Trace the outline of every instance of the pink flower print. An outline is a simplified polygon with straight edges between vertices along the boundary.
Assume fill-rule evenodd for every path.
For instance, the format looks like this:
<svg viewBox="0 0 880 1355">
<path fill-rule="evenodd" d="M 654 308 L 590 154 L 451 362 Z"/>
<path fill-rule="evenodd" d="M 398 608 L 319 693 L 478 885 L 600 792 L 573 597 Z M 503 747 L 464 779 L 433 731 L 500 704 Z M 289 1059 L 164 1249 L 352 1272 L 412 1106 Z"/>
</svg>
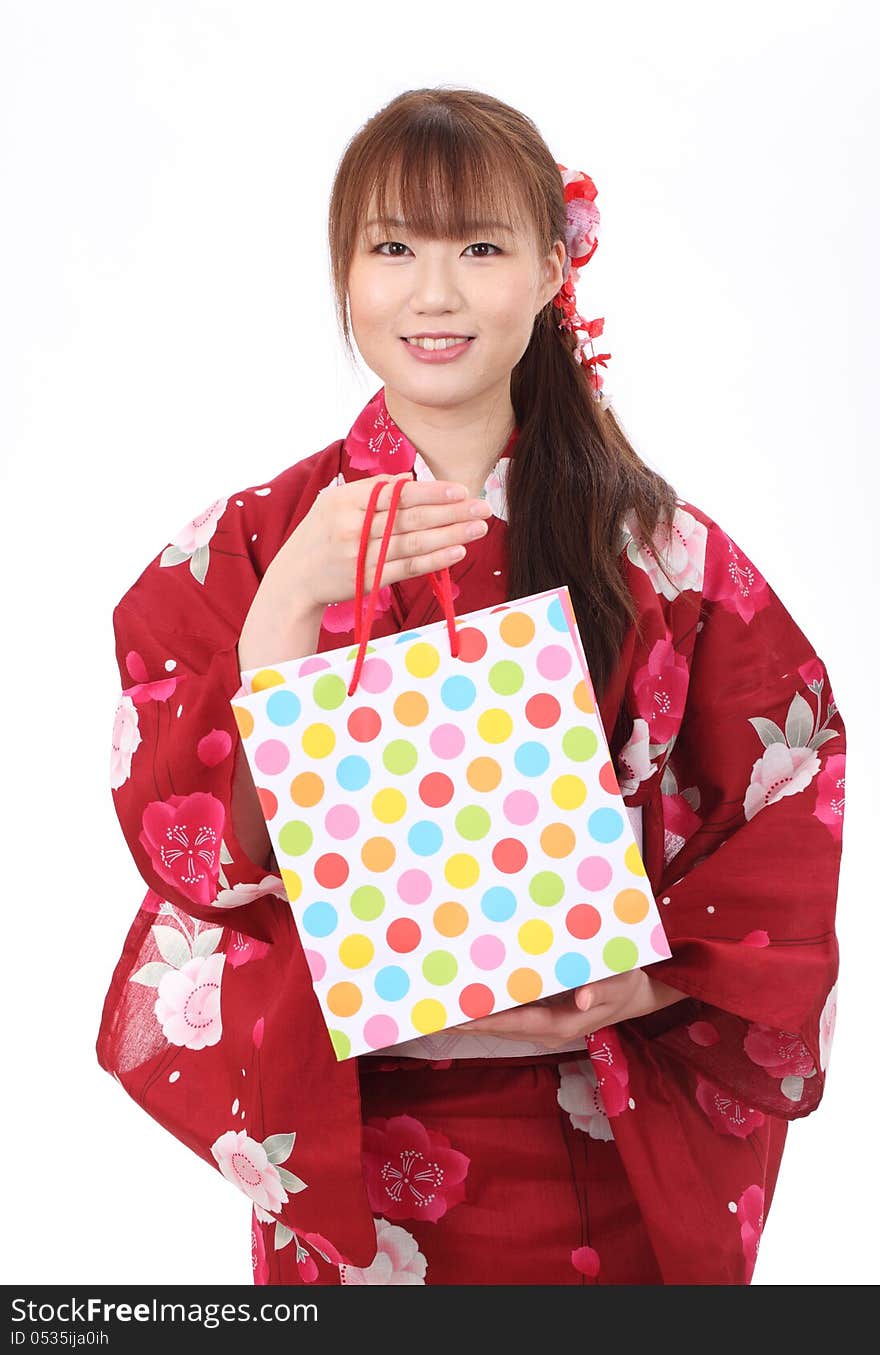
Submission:
<svg viewBox="0 0 880 1355">
<path fill-rule="evenodd" d="M 571 1263 L 577 1271 L 590 1278 L 594 1278 L 599 1274 L 600 1266 L 600 1259 L 599 1254 L 594 1248 L 586 1246 L 571 1251 Z"/>
<path fill-rule="evenodd" d="M 594 1064 L 597 1075 L 597 1086 L 607 1115 L 612 1118 L 627 1109 L 629 1100 L 629 1083 L 628 1064 L 617 1035 L 610 1026 L 589 1033 L 587 1040 L 590 1058 Z"/>
<path fill-rule="evenodd" d="M 769 589 L 766 581 L 754 565 L 717 524 L 713 524 L 715 550 L 707 550 L 703 597 L 708 600 L 719 602 L 726 611 L 735 612 L 748 625 L 757 613 L 769 604 Z"/>
<path fill-rule="evenodd" d="M 256 1217 L 255 1208 L 252 1212 L 251 1229 L 251 1239 L 252 1243 L 251 1252 L 253 1279 L 254 1285 L 266 1285 L 269 1281 L 269 1268 L 264 1237 L 262 1228 Z"/>
<path fill-rule="evenodd" d="M 591 1058 L 565 1060 L 558 1065 L 560 1083 L 557 1093 L 557 1100 L 562 1109 L 568 1112 L 572 1127 L 587 1133 L 591 1138 L 608 1141 L 614 1137 L 598 1085 L 598 1079 Z"/>
<path fill-rule="evenodd" d="M 747 821 L 751 820 L 758 812 L 782 798 L 805 790 L 819 770 L 820 763 L 817 753 L 810 747 L 789 747 L 785 742 L 773 742 L 754 763 L 743 803 L 744 814 Z"/>
<path fill-rule="evenodd" d="M 845 808 L 845 754 L 834 754 L 827 757 L 818 778 L 817 785 L 817 798 L 814 815 L 829 828 L 832 836 L 836 841 L 841 841 Z"/>
<path fill-rule="evenodd" d="M 377 1252 L 371 1264 L 364 1269 L 347 1264 L 340 1265 L 340 1284 L 367 1285 L 424 1285 L 428 1261 L 421 1252 L 415 1239 L 406 1229 L 391 1223 L 382 1216 L 375 1220 L 377 1240 Z"/>
<path fill-rule="evenodd" d="M 215 533 L 219 521 L 226 509 L 228 499 L 222 498 L 211 502 L 206 509 L 191 520 L 172 539 L 172 544 L 187 556 L 193 555 L 196 550 L 206 546 Z"/>
<path fill-rule="evenodd" d="M 392 419 L 387 409 L 384 385 L 362 410 L 345 439 L 345 446 L 351 468 L 367 470 L 371 476 L 384 473 L 397 474 L 412 469 L 417 449 Z"/>
<path fill-rule="evenodd" d="M 637 671 L 633 680 L 633 690 L 638 716 L 644 718 L 648 727 L 648 739 L 651 744 L 665 746 L 680 727 L 688 688 L 689 674 L 687 661 L 683 655 L 677 653 L 669 637 L 653 644 L 646 664 Z"/>
<path fill-rule="evenodd" d="M 165 1036 L 171 1044 L 196 1050 L 217 1044 L 222 1037 L 221 1003 L 221 982 L 225 956 L 222 952 L 203 957 L 195 956 L 178 969 L 172 969 L 163 975 L 159 983 L 154 1009 Z"/>
<path fill-rule="evenodd" d="M 187 796 L 174 795 L 163 801 L 151 801 L 144 810 L 139 841 L 149 855 L 151 864 L 158 875 L 174 886 L 187 898 L 199 904 L 213 903 L 217 892 L 220 846 L 225 820 L 225 812 L 222 802 L 210 793 L 196 792 Z"/>
<path fill-rule="evenodd" d="M 657 594 L 672 602 L 684 590 L 700 591 L 702 586 L 707 537 L 707 527 L 683 507 L 677 507 L 671 522 L 664 520 L 657 524 L 651 543 L 644 542 L 635 514 L 631 511 L 623 518 L 622 527 L 628 559 L 648 575 Z"/>
<path fill-rule="evenodd" d="M 113 790 L 118 789 L 130 777 L 132 756 L 142 741 L 136 707 L 128 695 L 123 694 L 117 706 L 114 718 L 111 748 L 110 785 Z"/>
<path fill-rule="evenodd" d="M 270 1161 L 263 1145 L 249 1137 L 245 1131 L 230 1130 L 220 1136 L 211 1146 L 211 1151 L 223 1176 L 264 1209 L 277 1213 L 289 1198 L 276 1168 Z"/>
<path fill-rule="evenodd" d="M 799 675 L 807 687 L 819 690 L 826 680 L 826 671 L 822 662 L 816 657 L 798 666 Z"/>
<path fill-rule="evenodd" d="M 227 947 L 226 957 L 230 966 L 235 969 L 251 961 L 265 958 L 270 949 L 270 944 L 237 931 L 233 932 Z"/>
<path fill-rule="evenodd" d="M 431 1130 L 407 1114 L 386 1119 L 373 1119 L 363 1128 L 364 1177 L 371 1208 L 393 1220 L 412 1217 L 435 1222 L 465 1196 L 464 1182 L 470 1163 L 468 1157 L 450 1146 L 448 1138 L 438 1131 Z"/>
<path fill-rule="evenodd" d="M 838 982 L 836 980 L 826 999 L 819 1021 L 819 1045 L 820 1067 L 824 1073 L 828 1064 L 836 1023 Z"/>
<path fill-rule="evenodd" d="M 615 771 L 621 793 L 624 798 L 634 795 L 643 783 L 655 775 L 657 769 L 649 755 L 650 740 L 648 724 L 644 718 L 639 717 L 634 720 L 633 728 L 629 740 L 620 750 L 615 763 Z"/>
<path fill-rule="evenodd" d="M 782 1079 L 786 1077 L 807 1077 L 815 1072 L 813 1060 L 809 1050 L 798 1035 L 757 1023 L 750 1023 L 742 1046 L 749 1059 L 766 1070 L 771 1077 Z"/>
<path fill-rule="evenodd" d="M 134 684 L 124 689 L 124 694 L 136 705 L 142 705 L 152 700 L 159 701 L 165 701 L 172 696 L 177 686 L 186 675 L 178 675 L 159 679 L 153 681 Z"/>
<path fill-rule="evenodd" d="M 741 1138 L 745 1138 L 764 1123 L 764 1114 L 746 1105 L 725 1091 L 698 1077 L 697 1081 L 696 1098 L 698 1104 L 704 1112 L 717 1132 Z"/>
<path fill-rule="evenodd" d="M 321 628 L 332 634 L 353 634 L 356 616 L 354 599 L 327 604 L 322 615 Z M 390 586 L 383 586 L 378 593 L 374 619 L 391 607 L 393 598 Z M 365 586 L 364 595 L 365 604 L 368 596 L 368 591 Z"/>
<path fill-rule="evenodd" d="M 759 1185 L 753 1184 L 744 1191 L 737 1204 L 737 1215 L 740 1222 L 741 1239 L 746 1266 L 745 1273 L 745 1283 L 751 1283 L 759 1248 L 764 1221 L 764 1191 Z"/>
</svg>

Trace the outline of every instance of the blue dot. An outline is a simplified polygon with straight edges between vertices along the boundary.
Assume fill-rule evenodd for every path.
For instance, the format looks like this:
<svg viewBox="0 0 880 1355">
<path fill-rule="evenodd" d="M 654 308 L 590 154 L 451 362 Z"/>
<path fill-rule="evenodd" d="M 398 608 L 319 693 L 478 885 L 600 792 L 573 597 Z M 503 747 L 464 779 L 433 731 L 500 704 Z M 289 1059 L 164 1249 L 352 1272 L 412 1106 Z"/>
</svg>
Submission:
<svg viewBox="0 0 880 1355">
<path fill-rule="evenodd" d="M 341 788 L 351 791 L 361 790 L 369 781 L 371 773 L 369 763 L 365 758 L 359 755 L 354 754 L 343 758 L 339 763 L 336 770 L 336 778 Z"/>
<path fill-rule="evenodd" d="M 515 768 L 523 775 L 533 777 L 540 776 L 547 770 L 550 760 L 549 751 L 545 745 L 534 741 L 521 744 L 516 751 L 514 757 Z"/>
<path fill-rule="evenodd" d="M 551 600 L 547 610 L 547 620 L 550 626 L 555 630 L 561 632 L 567 632 L 569 628 L 561 600 L 558 595 Z"/>
<path fill-rule="evenodd" d="M 614 808 L 606 807 L 597 810 L 588 817 L 588 829 L 594 840 L 601 843 L 608 843 L 614 841 L 620 837 L 623 827 L 622 817 Z"/>
<path fill-rule="evenodd" d="M 374 984 L 377 995 L 384 1001 L 396 1001 L 406 996 L 410 987 L 410 980 L 405 970 L 398 966 L 385 966 L 375 976 Z"/>
<path fill-rule="evenodd" d="M 468 677 L 461 675 L 456 675 L 446 679 L 441 686 L 440 693 L 443 704 L 450 710 L 461 711 L 469 709 L 473 704 L 476 698 L 476 688 L 474 682 Z"/>
<path fill-rule="evenodd" d="M 573 988 L 589 982 L 591 971 L 590 962 L 584 955 L 572 952 L 561 955 L 555 965 L 555 974 L 557 981 L 567 989 Z"/>
<path fill-rule="evenodd" d="M 395 641 L 396 644 L 407 642 L 420 637 L 421 633 L 419 630 L 410 630 L 397 635 Z"/>
<path fill-rule="evenodd" d="M 301 701 L 293 691 L 287 690 L 278 690 L 270 695 L 266 703 L 266 715 L 273 724 L 280 726 L 289 726 L 297 720 L 301 711 Z"/>
<path fill-rule="evenodd" d="M 433 855 L 440 850 L 444 839 L 444 835 L 441 828 L 435 821 L 423 820 L 412 825 L 407 836 L 407 841 L 410 848 L 415 854 L 425 857 Z"/>
<path fill-rule="evenodd" d="M 306 909 L 303 915 L 303 925 L 309 934 L 316 937 L 325 937 L 329 935 L 335 930 L 338 920 L 336 909 L 329 902 L 321 901 L 312 904 Z"/>
<path fill-rule="evenodd" d="M 480 904 L 483 914 L 489 919 L 496 922 L 503 922 L 512 917 L 516 910 L 516 897 L 510 889 L 502 886 L 496 886 L 487 890 L 482 897 Z"/>
</svg>

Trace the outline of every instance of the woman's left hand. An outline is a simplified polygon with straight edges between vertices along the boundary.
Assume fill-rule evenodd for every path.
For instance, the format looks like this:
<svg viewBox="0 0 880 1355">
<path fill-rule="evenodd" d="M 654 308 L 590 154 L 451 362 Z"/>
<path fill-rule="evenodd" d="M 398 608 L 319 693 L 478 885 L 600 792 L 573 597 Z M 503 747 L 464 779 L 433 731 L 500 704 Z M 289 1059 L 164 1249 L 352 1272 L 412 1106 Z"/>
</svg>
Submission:
<svg viewBox="0 0 880 1355">
<path fill-rule="evenodd" d="M 464 1032 L 489 1034 L 514 1040 L 531 1041 L 553 1049 L 576 1038 L 585 1037 L 597 1029 L 630 1018 L 646 1015 L 690 996 L 653 977 L 640 968 L 591 982 L 587 985 L 465 1023 L 450 1028 Z"/>
</svg>

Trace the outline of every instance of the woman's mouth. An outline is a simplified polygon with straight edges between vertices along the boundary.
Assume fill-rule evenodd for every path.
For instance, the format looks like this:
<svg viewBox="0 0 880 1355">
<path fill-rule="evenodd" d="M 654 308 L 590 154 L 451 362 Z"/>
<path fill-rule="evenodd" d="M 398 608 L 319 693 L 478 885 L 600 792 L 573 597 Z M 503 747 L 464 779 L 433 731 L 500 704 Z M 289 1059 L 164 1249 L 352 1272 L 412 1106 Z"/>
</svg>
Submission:
<svg viewBox="0 0 880 1355">
<path fill-rule="evenodd" d="M 474 340 L 466 336 L 454 336 L 449 338 L 402 338 L 410 353 L 418 360 L 430 362 L 449 362 L 464 352 Z"/>
</svg>

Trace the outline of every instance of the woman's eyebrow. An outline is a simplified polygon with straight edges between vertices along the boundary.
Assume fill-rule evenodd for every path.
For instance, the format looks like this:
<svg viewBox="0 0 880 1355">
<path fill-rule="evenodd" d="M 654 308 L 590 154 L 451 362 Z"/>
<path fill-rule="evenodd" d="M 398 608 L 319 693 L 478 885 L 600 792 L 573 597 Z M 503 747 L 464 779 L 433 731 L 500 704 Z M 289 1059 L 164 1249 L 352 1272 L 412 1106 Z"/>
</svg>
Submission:
<svg viewBox="0 0 880 1355">
<path fill-rule="evenodd" d="M 464 233 L 470 233 L 482 230 L 504 231 L 513 235 L 512 227 L 507 222 L 491 220 L 464 222 Z M 384 220 L 373 218 L 366 222 L 367 227 L 376 226 L 385 227 L 383 226 L 406 227 L 407 223 L 399 218 L 388 218 Z"/>
</svg>

